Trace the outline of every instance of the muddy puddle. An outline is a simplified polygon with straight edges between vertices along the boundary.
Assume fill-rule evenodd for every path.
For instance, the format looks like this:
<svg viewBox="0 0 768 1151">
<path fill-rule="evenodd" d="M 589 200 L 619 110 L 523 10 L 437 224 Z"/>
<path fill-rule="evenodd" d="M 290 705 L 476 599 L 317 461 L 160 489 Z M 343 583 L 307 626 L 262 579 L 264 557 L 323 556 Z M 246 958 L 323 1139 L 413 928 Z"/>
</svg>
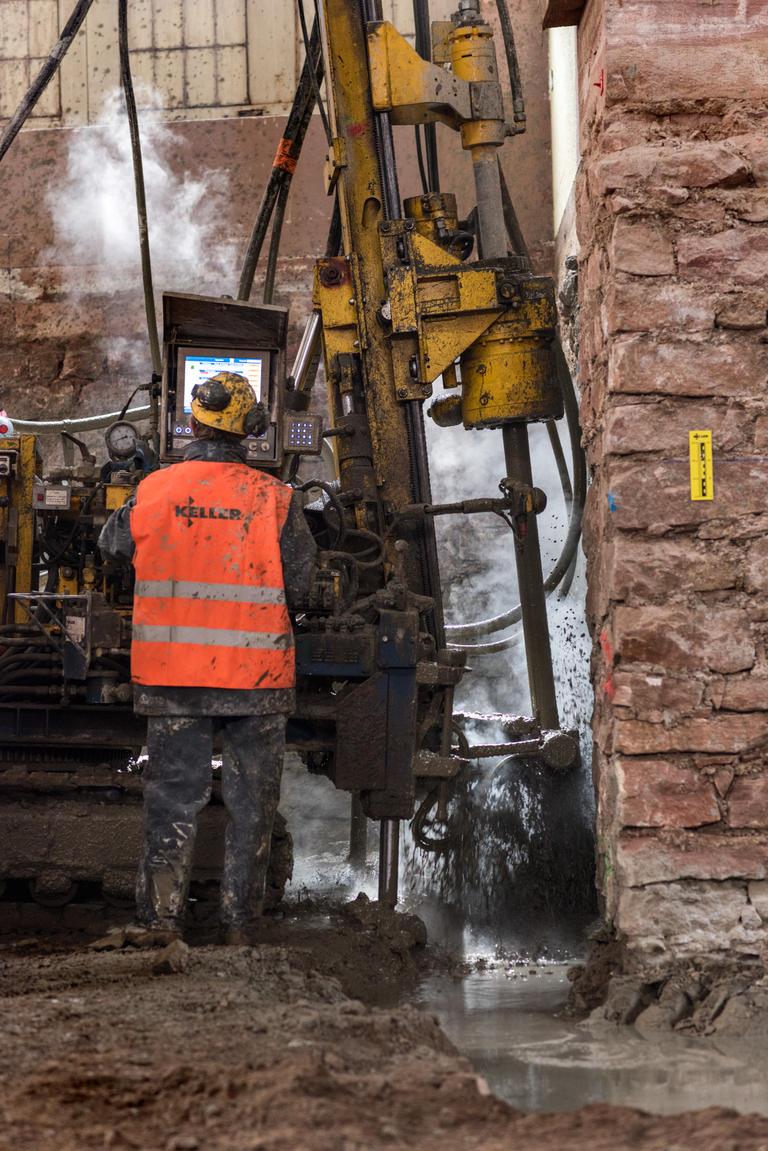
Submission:
<svg viewBox="0 0 768 1151">
<path fill-rule="evenodd" d="M 476 971 L 459 980 L 435 975 L 424 982 L 416 997 L 417 1004 L 437 1016 L 445 1033 L 499 1097 L 523 1111 L 558 1112 L 573 1110 L 587 1103 L 610 1103 L 634 1107 L 656 1114 L 675 1114 L 717 1105 L 768 1116 L 768 1040 L 746 1046 L 739 1040 L 711 1040 L 675 1034 L 645 1037 L 633 1027 L 572 1022 L 561 1015 L 569 989 L 566 964 L 541 965 Z"/>
<path fill-rule="evenodd" d="M 430 894 L 413 890 L 404 874 L 399 909 L 419 915 L 426 923 L 431 946 L 447 960 L 445 967 L 405 993 L 408 1000 L 436 1017 L 446 1035 L 500 1099 L 525 1112 L 557 1113 L 574 1110 L 588 1103 L 623 1105 L 663 1116 L 717 1106 L 768 1116 L 768 1040 L 693 1037 L 675 1033 L 642 1034 L 635 1027 L 570 1019 L 563 1014 L 569 990 L 568 969 L 584 960 L 588 950 L 582 922 L 528 924 L 516 934 L 503 926 L 491 931 L 466 922 L 459 911 L 446 908 Z M 328 789 L 327 781 L 289 775 L 283 798 L 296 815 L 306 812 L 310 791 L 313 809 L 324 814 L 299 837 L 292 893 L 352 900 L 360 890 L 376 899 L 376 835 L 371 828 L 368 861 L 364 873 L 355 872 L 345 860 L 348 837 L 348 799 Z"/>
</svg>

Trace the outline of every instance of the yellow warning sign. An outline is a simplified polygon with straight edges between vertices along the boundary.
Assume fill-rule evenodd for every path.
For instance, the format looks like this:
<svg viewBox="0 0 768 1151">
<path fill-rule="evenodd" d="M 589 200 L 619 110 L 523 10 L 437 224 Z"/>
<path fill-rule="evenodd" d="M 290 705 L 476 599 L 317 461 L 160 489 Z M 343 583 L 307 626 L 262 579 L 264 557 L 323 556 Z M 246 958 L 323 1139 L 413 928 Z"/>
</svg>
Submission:
<svg viewBox="0 0 768 1151">
<path fill-rule="evenodd" d="M 712 447 L 712 435 L 711 431 L 698 430 L 689 432 L 689 446 L 691 489 L 691 498 L 694 501 L 714 499 Z"/>
</svg>

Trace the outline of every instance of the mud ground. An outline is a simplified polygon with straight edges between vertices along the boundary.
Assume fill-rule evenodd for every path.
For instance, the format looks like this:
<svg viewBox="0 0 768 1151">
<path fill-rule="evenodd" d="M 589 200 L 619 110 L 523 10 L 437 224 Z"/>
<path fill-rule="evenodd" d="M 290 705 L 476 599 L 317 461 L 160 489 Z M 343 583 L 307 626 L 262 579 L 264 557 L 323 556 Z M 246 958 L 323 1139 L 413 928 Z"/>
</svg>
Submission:
<svg viewBox="0 0 768 1151">
<path fill-rule="evenodd" d="M 441 1032 L 434 1018 L 408 1005 L 406 996 L 428 970 L 450 961 L 424 945 L 424 933 L 418 920 L 389 914 L 361 899 L 342 911 L 308 908 L 279 920 L 266 919 L 251 947 L 222 947 L 203 934 L 169 952 L 93 948 L 86 937 L 8 937 L 0 946 L 1 1035 L 0 1046 L 0 1149 L 140 1148 L 167 1151 L 358 1151 L 399 1148 L 433 1151 L 481 1149 L 487 1151 L 648 1148 L 652 1151 L 768 1151 L 768 1119 L 716 1108 L 667 1118 L 598 1103 L 559 1115 L 523 1114 L 497 1099 Z"/>
</svg>

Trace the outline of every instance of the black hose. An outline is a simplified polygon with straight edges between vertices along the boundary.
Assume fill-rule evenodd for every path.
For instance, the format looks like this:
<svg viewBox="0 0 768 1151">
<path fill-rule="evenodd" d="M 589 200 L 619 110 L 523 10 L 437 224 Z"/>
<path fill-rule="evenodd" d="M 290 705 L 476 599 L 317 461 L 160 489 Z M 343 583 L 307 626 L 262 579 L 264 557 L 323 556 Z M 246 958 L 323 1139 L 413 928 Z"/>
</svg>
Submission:
<svg viewBox="0 0 768 1151">
<path fill-rule="evenodd" d="M 55 73 L 78 32 L 94 0 L 78 0 L 78 1 L 58 40 L 34 81 L 23 98 L 19 106 L 0 136 L 0 161 L 2 159 L 21 128 L 36 105 L 40 97 Z"/>
<path fill-rule="evenodd" d="M 425 197 L 429 191 L 429 183 L 425 165 L 420 126 L 418 124 L 414 126 L 415 143 L 417 162 L 422 190 L 422 193 Z"/>
<path fill-rule="evenodd" d="M 243 301 L 249 299 L 261 251 L 282 185 L 290 183 L 300 154 L 315 102 L 315 86 L 319 84 L 323 74 L 323 62 L 318 23 L 315 19 L 298 85 L 289 115 L 262 198 L 246 252 L 240 278 L 237 299 Z M 279 232 L 275 242 L 279 244 Z"/>
<path fill-rule="evenodd" d="M 273 300 L 278 258 L 288 196 L 290 188 L 290 183 L 285 181 L 280 184 L 273 217 L 271 236 L 265 275 L 262 300 L 264 304 L 272 304 Z"/>
<path fill-rule="evenodd" d="M 37 650 L 30 650 L 29 645 L 22 650 L 14 649 L 10 649 L 4 652 L 0 659 L 0 669 L 6 669 L 10 664 L 23 663 L 48 662 L 56 659 L 60 659 L 60 655 L 48 647 Z"/>
<path fill-rule="evenodd" d="M 118 0 L 118 33 L 121 81 L 127 111 L 131 143 L 142 273 L 145 308 L 153 372 L 159 376 L 162 371 L 162 359 L 157 329 L 149 243 L 148 225 L 141 145 L 137 112 L 130 67 L 128 36 L 127 0 Z"/>
<path fill-rule="evenodd" d="M 0 698 L 4 699 L 9 696 L 16 696 L 21 695 L 24 697 L 32 696 L 39 697 L 44 697 L 61 696 L 63 689 L 63 685 L 51 686 L 45 686 L 18 684 L 4 684 L 0 686 Z"/>
<path fill-rule="evenodd" d="M 354 540 L 362 541 L 366 540 L 370 541 L 370 546 L 359 552 L 347 552 L 360 567 L 366 569 L 378 567 L 384 562 L 383 542 L 375 533 L 361 529 L 347 529 L 346 538 L 347 542 Z M 372 554 L 374 558 L 366 558 Z"/>
<path fill-rule="evenodd" d="M 545 425 L 556 465 L 566 508 L 566 512 L 570 515 L 573 502 L 573 490 L 565 456 L 556 422 L 551 419 L 545 421 Z"/>
<path fill-rule="evenodd" d="M 338 518 L 338 523 L 335 528 L 337 537 L 332 546 L 336 550 L 345 542 L 347 531 L 343 508 L 331 483 L 319 480 L 310 480 L 295 489 L 301 493 L 316 488 L 325 493 Z M 323 508 L 323 517 L 328 527 L 332 526 L 328 522 Z"/>
<path fill-rule="evenodd" d="M 497 154 L 497 162 L 500 179 L 502 196 L 502 205 L 506 230 L 513 253 L 527 261 L 530 267 L 530 254 L 518 220 L 500 160 Z"/>
<path fill-rule="evenodd" d="M 521 78 L 513 30 L 506 0 L 495 0 L 499 17 L 507 62 L 513 103 L 513 111 L 515 130 L 515 134 L 523 134 L 526 129 L 526 117 Z"/>
<path fill-rule="evenodd" d="M 412 833 L 415 841 L 422 850 L 430 852 L 436 852 L 446 850 L 451 844 L 452 838 L 449 834 L 442 837 L 429 837 L 426 833 L 426 826 L 429 821 L 429 814 L 439 801 L 439 785 L 430 790 L 419 806 L 413 817 L 411 825 Z"/>
<path fill-rule="evenodd" d="M 310 68 L 309 76 L 311 80 L 316 104 L 318 108 L 327 142 L 331 145 L 331 134 L 330 127 L 320 91 L 320 79 L 315 69 Z M 306 19 L 304 11 L 303 0 L 298 0 L 298 9 L 306 57 L 309 57 L 311 49 L 311 41 L 307 29 Z M 317 26 L 317 7 L 315 3 L 316 16 L 315 23 Z"/>
<path fill-rule="evenodd" d="M 273 303 L 274 289 L 280 245 L 288 197 L 291 185 L 291 173 L 285 173 L 289 177 L 281 180 L 273 210 L 272 226 L 263 292 L 263 303 L 269 304 Z M 314 98 L 303 99 L 303 109 L 296 128 L 295 139 L 300 149 L 311 121 L 314 102 L 318 105 L 328 141 L 330 142 L 330 132 L 321 101 L 317 69 L 309 66 L 308 73 L 312 81 Z M 300 0 L 299 8 L 307 60 L 311 59 L 312 53 L 321 51 L 317 44 L 313 47 L 311 39 L 307 36 L 302 4 Z M 320 72 L 322 76 L 322 53 L 320 59 Z M 313 27 L 313 35 L 317 27 L 317 22 Z"/>
<path fill-rule="evenodd" d="M 413 5 L 415 32 L 415 47 L 418 54 L 426 61 L 431 61 L 431 29 L 429 9 L 429 0 L 413 0 Z M 436 132 L 436 126 L 433 122 L 424 126 L 424 133 L 426 157 L 426 185 L 425 192 L 439 192 L 439 174 Z M 417 125 L 417 145 L 420 146 L 420 137 Z"/>
</svg>

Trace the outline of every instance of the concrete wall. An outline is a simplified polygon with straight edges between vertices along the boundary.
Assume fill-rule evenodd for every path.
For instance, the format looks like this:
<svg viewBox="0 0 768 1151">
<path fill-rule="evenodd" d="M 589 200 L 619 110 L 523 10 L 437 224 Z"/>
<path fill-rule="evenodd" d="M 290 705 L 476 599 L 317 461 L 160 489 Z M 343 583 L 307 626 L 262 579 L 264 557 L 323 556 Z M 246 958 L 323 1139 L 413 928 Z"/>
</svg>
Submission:
<svg viewBox="0 0 768 1151">
<path fill-rule="evenodd" d="M 128 7 L 129 44 L 132 70 L 137 88 L 143 83 L 158 94 L 165 118 L 184 119 L 249 113 L 270 115 L 286 113 L 291 103 L 302 58 L 300 25 L 295 4 L 287 0 L 132 0 Z M 31 118 L 38 127 L 73 126 L 97 122 L 107 97 L 119 79 L 117 5 L 110 0 L 95 0 L 86 20 Z M 0 119 L 10 116 L 56 41 L 73 8 L 72 0 L 2 0 L 0 27 Z M 411 0 L 384 0 L 385 18 L 392 20 L 404 35 L 414 35 Z M 437 2 L 435 18 L 446 18 L 451 6 Z M 308 20 L 311 24 L 312 5 L 307 5 Z"/>
<path fill-rule="evenodd" d="M 572 190 L 579 163 L 578 51 L 577 32 L 575 26 L 554 28 L 549 31 L 550 95 L 552 135 L 553 191 L 553 216 L 555 234 L 560 229 L 572 195 Z"/>
<path fill-rule="evenodd" d="M 764 537 L 768 523 L 768 115 L 765 104 L 768 51 L 768 4 L 750 0 L 589 0 L 579 28 L 582 167 L 577 185 L 577 224 L 580 244 L 582 426 L 592 475 L 586 518 L 590 624 L 594 642 L 595 772 L 598 795 L 599 878 L 609 917 L 627 943 L 630 964 L 665 964 L 685 956 L 758 955 L 768 933 L 768 659 L 768 546 Z M 714 448 L 714 500 L 692 501 L 689 473 L 689 430 L 711 430 Z"/>
</svg>

